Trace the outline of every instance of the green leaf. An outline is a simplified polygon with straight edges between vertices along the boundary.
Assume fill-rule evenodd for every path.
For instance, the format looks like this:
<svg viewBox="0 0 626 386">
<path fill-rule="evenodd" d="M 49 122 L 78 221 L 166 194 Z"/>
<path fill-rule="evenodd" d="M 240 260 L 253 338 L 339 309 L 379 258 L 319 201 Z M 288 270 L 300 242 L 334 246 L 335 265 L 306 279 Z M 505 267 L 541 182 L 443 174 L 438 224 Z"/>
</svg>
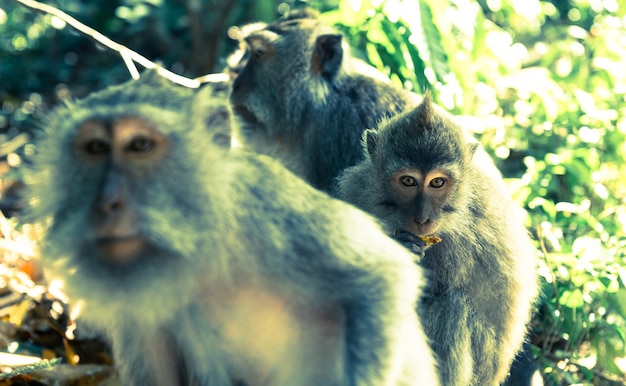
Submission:
<svg viewBox="0 0 626 386">
<path fill-rule="evenodd" d="M 433 15 L 430 7 L 426 0 L 422 0 L 420 3 L 420 19 L 425 41 L 426 41 L 430 55 L 430 63 L 435 73 L 437 80 L 443 83 L 446 76 L 450 72 L 448 56 L 443 45 L 441 44 L 443 40 L 438 26 L 435 24 Z"/>
<path fill-rule="evenodd" d="M 581 289 L 575 289 L 573 290 L 567 290 L 562 293 L 559 299 L 559 303 L 569 308 L 581 308 L 584 304 L 583 295 Z"/>
<path fill-rule="evenodd" d="M 426 65 L 419 52 L 416 45 L 413 44 L 410 40 L 411 35 L 407 27 L 407 32 L 401 35 L 402 38 L 407 48 L 410 57 L 413 64 L 415 76 L 419 85 L 424 92 L 427 89 L 431 91 L 434 91 L 433 85 L 431 83 L 428 79 L 425 74 Z"/>
<path fill-rule="evenodd" d="M 622 288 L 615 293 L 607 295 L 607 305 L 611 306 L 616 313 L 620 315 L 624 319 L 626 319 L 626 289 Z"/>
<path fill-rule="evenodd" d="M 555 219 L 557 212 L 554 202 L 548 200 L 542 197 L 535 197 L 528 203 L 528 207 L 531 209 L 539 208 L 543 209 L 550 219 Z"/>
</svg>

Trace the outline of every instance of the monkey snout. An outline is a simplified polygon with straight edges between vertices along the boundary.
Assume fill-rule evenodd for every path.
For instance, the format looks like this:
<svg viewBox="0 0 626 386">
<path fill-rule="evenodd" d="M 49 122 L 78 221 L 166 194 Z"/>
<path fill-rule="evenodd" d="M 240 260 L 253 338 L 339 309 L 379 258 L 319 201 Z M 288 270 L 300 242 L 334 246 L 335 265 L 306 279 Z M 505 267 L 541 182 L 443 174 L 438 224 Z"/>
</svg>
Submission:
<svg viewBox="0 0 626 386">
<path fill-rule="evenodd" d="M 123 205 L 123 201 L 119 198 L 115 197 L 116 198 L 111 198 L 103 200 L 102 201 L 100 207 L 100 208 L 104 213 L 109 214 L 118 211 L 122 210 Z"/>
<path fill-rule="evenodd" d="M 423 236 L 430 235 L 434 234 L 438 227 L 436 222 L 429 218 L 425 219 L 414 217 L 412 220 L 411 224 L 409 224 L 409 228 L 412 233 L 418 236 Z"/>
<path fill-rule="evenodd" d="M 429 218 L 425 216 L 414 216 L 413 218 L 412 216 L 412 221 L 419 226 L 422 226 L 427 224 L 432 223 L 432 220 Z"/>
<path fill-rule="evenodd" d="M 113 210 L 109 212 L 98 210 L 93 210 L 89 220 L 94 233 L 99 238 L 120 238 L 133 237 L 141 234 L 139 227 L 139 220 L 137 214 L 126 205 L 122 205 L 117 210 Z"/>
<path fill-rule="evenodd" d="M 134 215 L 128 211 L 122 211 L 95 218 L 93 223 L 95 239 L 93 241 L 95 246 L 104 260 L 111 263 L 116 263 L 127 262 L 131 260 L 147 247 L 148 243 L 148 239 L 140 232 Z"/>
<path fill-rule="evenodd" d="M 109 237 L 97 239 L 95 242 L 95 246 L 104 260 L 110 263 L 123 263 L 131 261 L 143 251 L 146 249 L 147 244 L 147 240 L 140 236 L 128 235 L 130 236 L 118 237 Z"/>
</svg>

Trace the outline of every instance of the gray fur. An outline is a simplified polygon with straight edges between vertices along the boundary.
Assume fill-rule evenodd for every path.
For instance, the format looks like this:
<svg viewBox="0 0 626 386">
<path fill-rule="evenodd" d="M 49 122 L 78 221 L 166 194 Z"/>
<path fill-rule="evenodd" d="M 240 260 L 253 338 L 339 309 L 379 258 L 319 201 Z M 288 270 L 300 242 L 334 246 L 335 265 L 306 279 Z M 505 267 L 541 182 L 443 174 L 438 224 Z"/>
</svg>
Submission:
<svg viewBox="0 0 626 386">
<path fill-rule="evenodd" d="M 344 169 L 362 160 L 359 140 L 364 129 L 374 127 L 384 118 L 394 115 L 417 102 L 417 96 L 381 80 L 372 68 L 366 69 L 362 62 L 349 56 L 340 34 L 319 22 L 316 14 L 309 11 L 293 11 L 269 25 L 254 24 L 254 28 L 243 28 L 241 39 L 246 42 L 232 56 L 238 60 L 229 60 L 231 73 L 236 73 L 231 98 L 235 111 L 246 122 L 235 133 L 235 138 L 245 148 L 277 158 L 291 170 L 318 188 L 327 191 L 331 188 L 334 178 Z M 249 52 L 241 54 L 242 49 Z"/>
<path fill-rule="evenodd" d="M 231 82 L 211 82 L 202 86 L 195 97 L 191 107 L 190 116 L 192 127 L 204 126 L 212 136 L 212 141 L 221 147 L 225 148 L 229 148 L 231 143 L 231 124 L 232 114 L 229 101 Z"/>
<path fill-rule="evenodd" d="M 344 172 L 338 179 L 337 196 L 379 217 L 391 232 L 401 229 L 414 210 L 413 206 L 399 206 L 390 192 L 391 174 L 408 167 L 424 172 L 442 167 L 455 172 L 456 183 L 442 210 L 434 215 L 439 216 L 441 227 L 436 234 L 443 240 L 427 249 L 419 264 L 429 273 L 429 280 L 418 313 L 440 363 L 442 384 L 450 386 L 473 385 L 498 385 L 506 378 L 513 358 L 522 345 L 534 300 L 537 295 L 536 251 L 525 227 L 519 208 L 512 202 L 501 175 L 485 151 L 441 109 L 433 105 L 428 96 L 418 108 L 398 115 L 381 124 L 378 131 L 366 132 L 363 141 L 365 160 Z"/>
<path fill-rule="evenodd" d="M 46 134 L 39 139 L 29 180 L 30 218 L 48 225 L 41 247 L 44 264 L 51 278 L 60 277 L 72 302 L 85 301 L 81 321 L 100 331 L 110 340 L 123 385 L 192 385 L 215 386 L 239 385 L 296 386 L 333 385 L 438 385 L 431 352 L 414 311 L 423 279 L 412 255 L 390 238 L 369 215 L 310 187 L 270 158 L 220 148 L 212 140 L 212 133 L 220 128 L 206 128 L 205 123 L 224 124 L 223 120 L 189 118 L 196 92 L 169 84 L 152 72 L 135 81 L 111 87 L 53 112 L 46 118 Z M 95 169 L 75 158 L 72 143 L 79 124 L 92 119 L 110 123 L 132 116 L 149 123 L 170 140 L 167 155 L 129 181 L 129 206 L 134 208 L 140 232 L 149 240 L 149 246 L 130 261 L 115 264 L 102 259 L 93 246 L 90 216 L 100 196 L 106 170 Z M 218 102 L 201 111 L 210 116 L 222 104 Z M 318 324 L 327 318 L 336 324 Z"/>
</svg>

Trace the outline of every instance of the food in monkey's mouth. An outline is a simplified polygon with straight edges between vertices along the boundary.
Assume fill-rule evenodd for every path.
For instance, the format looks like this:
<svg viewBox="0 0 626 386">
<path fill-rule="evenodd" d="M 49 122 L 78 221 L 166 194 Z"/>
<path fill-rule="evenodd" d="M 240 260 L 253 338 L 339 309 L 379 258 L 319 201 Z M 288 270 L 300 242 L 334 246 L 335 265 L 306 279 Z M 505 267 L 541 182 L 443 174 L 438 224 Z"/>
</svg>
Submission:
<svg viewBox="0 0 626 386">
<path fill-rule="evenodd" d="M 411 232 L 403 230 L 396 229 L 393 234 L 394 238 L 402 242 L 416 243 L 420 248 L 425 249 L 442 241 L 442 239 L 435 235 L 428 235 L 418 236 Z M 421 245 L 421 243 L 417 242 L 417 239 L 421 240 L 425 245 Z"/>
<path fill-rule="evenodd" d="M 426 243 L 426 247 L 429 247 L 442 241 L 443 240 L 439 237 L 435 235 L 428 235 L 424 236 L 418 236 L 420 239 Z"/>
</svg>

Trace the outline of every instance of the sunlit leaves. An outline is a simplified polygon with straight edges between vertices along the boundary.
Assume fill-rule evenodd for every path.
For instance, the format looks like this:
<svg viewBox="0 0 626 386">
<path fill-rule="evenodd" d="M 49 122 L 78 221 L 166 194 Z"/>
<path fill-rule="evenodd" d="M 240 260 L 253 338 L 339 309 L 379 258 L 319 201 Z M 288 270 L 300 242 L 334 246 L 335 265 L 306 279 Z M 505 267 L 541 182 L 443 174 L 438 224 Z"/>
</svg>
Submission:
<svg viewBox="0 0 626 386">
<path fill-rule="evenodd" d="M 559 299 L 559 303 L 564 306 L 570 308 L 578 308 L 583 306 L 584 302 L 582 292 L 580 289 L 576 289 L 572 290 L 567 290 L 562 293 Z"/>
<path fill-rule="evenodd" d="M 447 74 L 447 62 L 441 39 L 433 39 L 423 44 L 418 43 L 426 41 L 425 34 L 421 20 L 417 17 L 420 11 L 415 4 L 406 4 L 397 1 L 381 4 L 375 7 L 369 2 L 363 2 L 357 3 L 340 3 L 339 10 L 326 12 L 323 16 L 327 22 L 335 25 L 340 29 L 345 32 L 354 47 L 367 57 L 367 61 L 385 73 L 402 87 L 419 92 L 429 89 L 433 90 L 433 84 L 437 79 Z M 431 31 L 436 31 L 437 27 L 429 17 L 426 26 Z M 435 76 L 429 78 L 429 69 Z M 424 53 L 422 49 L 429 51 Z"/>
<path fill-rule="evenodd" d="M 430 62 L 436 76 L 437 81 L 444 83 L 447 76 L 450 71 L 448 64 L 448 55 L 445 48 L 442 35 L 438 27 L 435 23 L 431 8 L 428 1 L 425 0 L 420 2 L 420 18 L 424 36 L 430 55 Z"/>
</svg>

